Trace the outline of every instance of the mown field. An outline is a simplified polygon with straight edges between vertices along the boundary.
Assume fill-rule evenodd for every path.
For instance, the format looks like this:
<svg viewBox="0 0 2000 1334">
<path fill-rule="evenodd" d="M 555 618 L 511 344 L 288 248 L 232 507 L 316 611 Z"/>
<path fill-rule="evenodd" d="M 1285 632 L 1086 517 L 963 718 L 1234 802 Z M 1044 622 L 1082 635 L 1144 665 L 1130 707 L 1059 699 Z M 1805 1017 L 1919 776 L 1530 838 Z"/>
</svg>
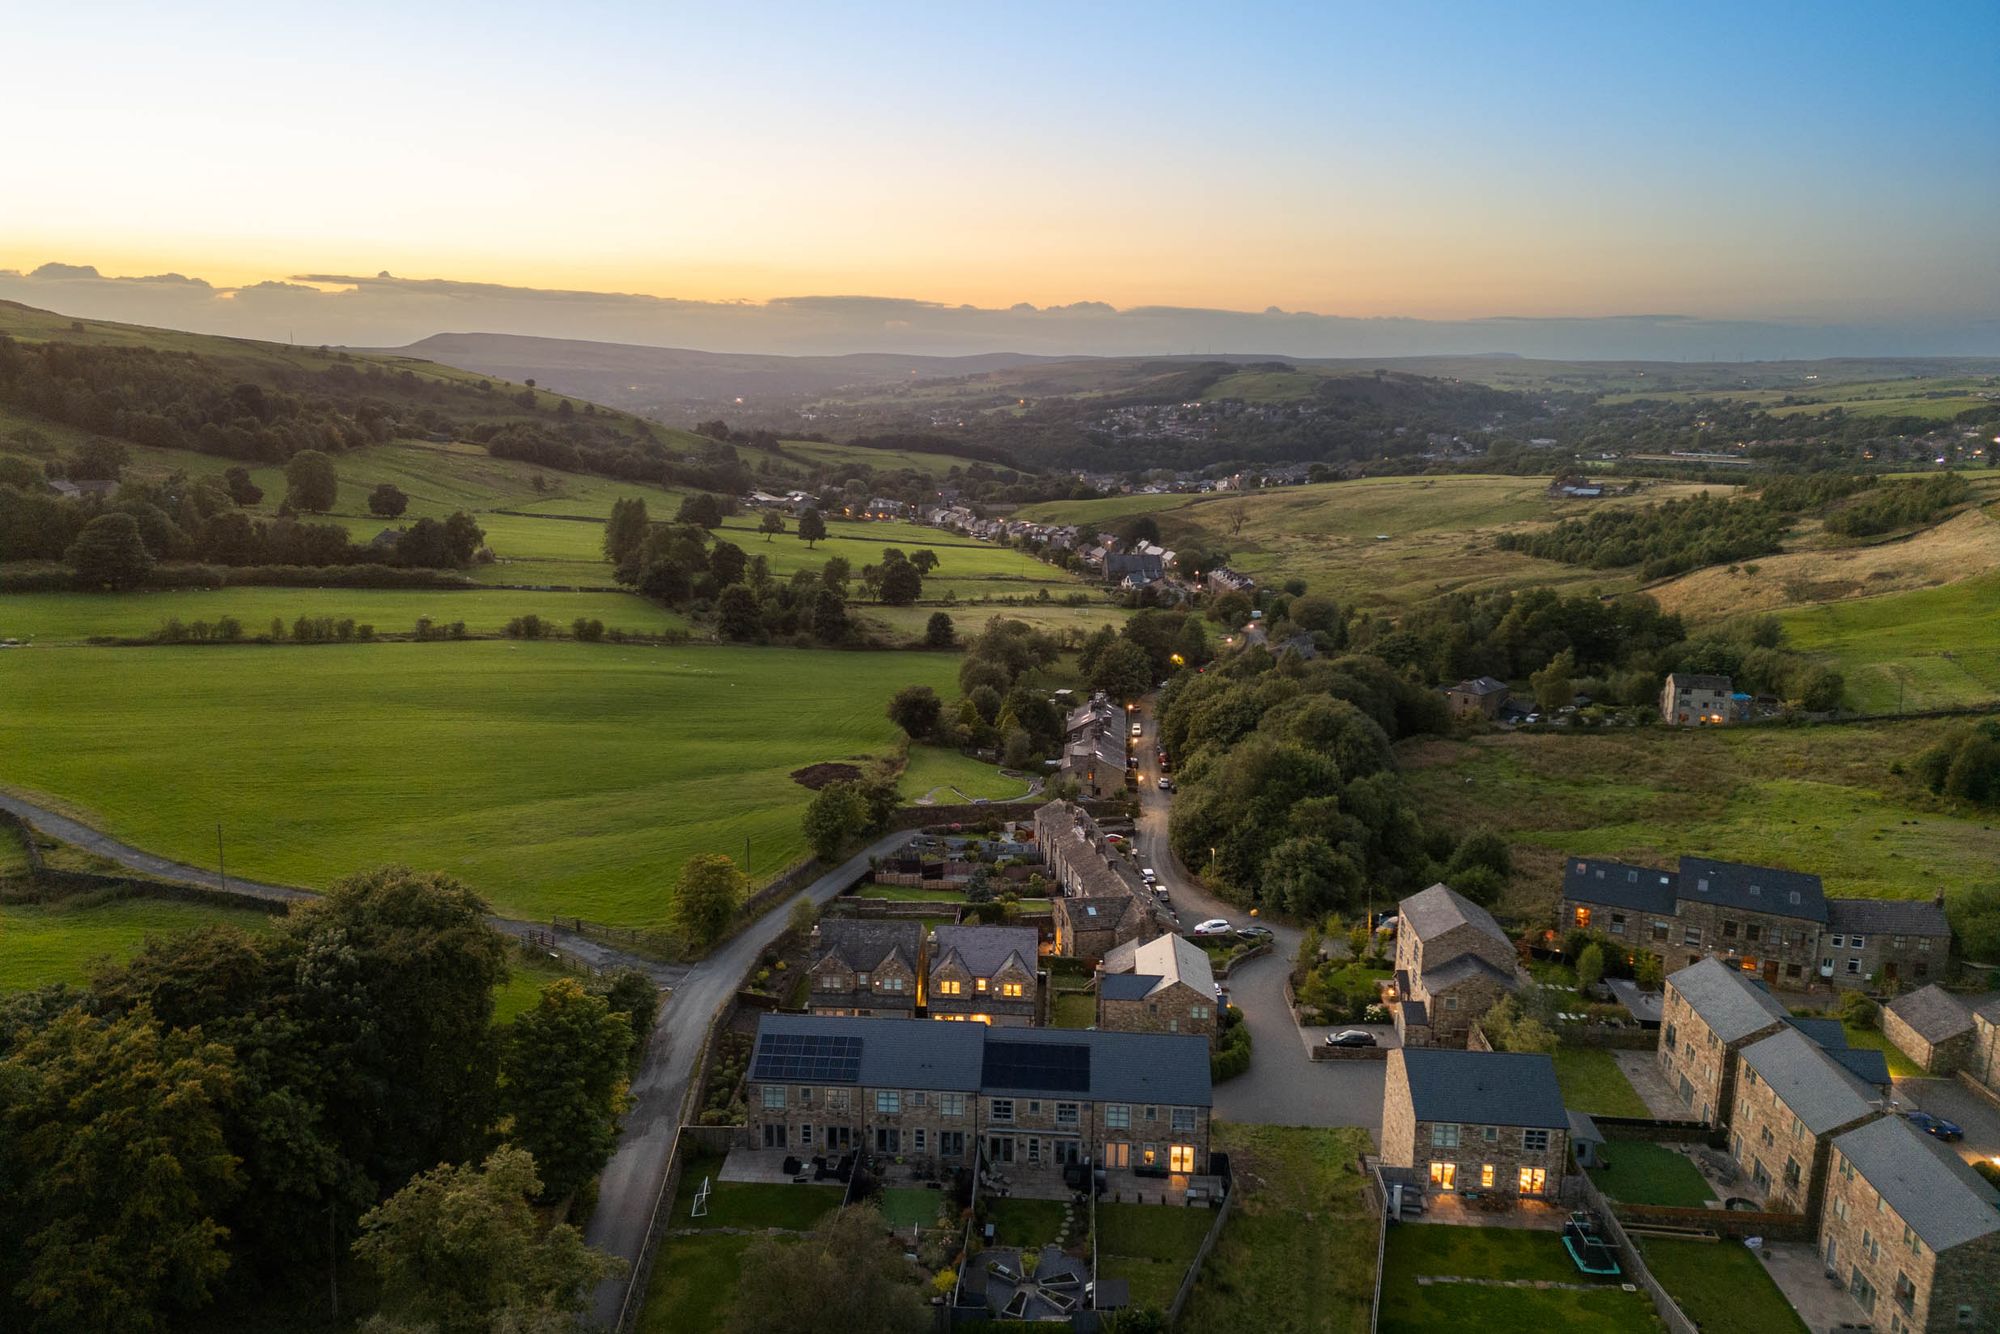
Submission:
<svg viewBox="0 0 2000 1334">
<path fill-rule="evenodd" d="M 887 699 L 903 683 L 950 689 L 958 659 L 949 655 L 811 652 L 772 648 L 655 648 L 489 641 L 461 643 L 119 650 L 39 647 L 0 653 L 0 783 L 31 798 L 45 799 L 146 850 L 206 865 L 218 821 L 226 828 L 232 872 L 315 887 L 352 870 L 396 860 L 457 874 L 483 891 L 503 913 L 541 918 L 557 912 L 639 927 L 665 920 L 678 867 L 695 852 L 751 850 L 751 871 L 767 876 L 804 853 L 798 819 L 810 795 L 788 776 L 802 765 L 886 752 L 897 734 L 883 713 Z"/>
<path fill-rule="evenodd" d="M 818 467 L 846 465 L 863 465 L 876 470 L 910 469 L 937 477 L 947 476 L 954 468 L 962 469 L 971 465 L 972 460 L 934 452 L 896 449 L 888 450 L 831 442 L 786 440 L 779 443 L 781 455 Z"/>
<path fill-rule="evenodd" d="M 1480 736 L 1466 741 L 1428 741 L 1401 748 L 1406 774 L 1424 808 L 1449 827 L 1496 829 L 1515 846 L 1515 875 L 1503 908 L 1523 920 L 1547 918 L 1559 891 L 1564 854 L 1615 858 L 1668 866 L 1684 852 L 1820 874 L 1829 895 L 1917 898 L 1991 882 L 2000 860 L 2000 833 L 1990 815 L 1945 807 L 1893 770 L 1965 722 L 1948 719 L 1818 726 L 1733 728 L 1684 733 L 1661 728 Z"/>
<path fill-rule="evenodd" d="M 995 766 L 938 746 L 916 745 L 910 748 L 908 760 L 900 781 L 900 790 L 907 801 L 918 801 L 930 796 L 935 804 L 955 804 L 963 800 L 1011 800 L 1027 796 L 1029 785 L 1025 780 L 1005 775 Z"/>
<path fill-rule="evenodd" d="M 1094 600 L 1080 606 L 1025 601 L 1015 604 L 992 601 L 968 601 L 947 605 L 925 603 L 907 607 L 869 605 L 858 610 L 858 617 L 871 625 L 890 642 L 913 643 L 923 639 L 930 616 L 941 609 L 952 618 L 957 643 L 968 642 L 993 617 L 1022 621 L 1034 628 L 1060 637 L 1079 638 L 1103 625 L 1120 626 L 1133 614 L 1129 609 L 1107 602 Z M 1051 597 L 1066 596 L 1075 589 L 1050 589 Z"/>
<path fill-rule="evenodd" d="M 1987 574 L 1939 587 L 1820 605 L 1784 613 L 1781 618 L 1791 645 L 1824 658 L 1846 675 L 1848 706 L 1859 711 L 1882 713 L 1984 704 L 2000 700 L 2000 574 Z"/>
<path fill-rule="evenodd" d="M 57 982 L 81 983 L 97 959 L 122 960 L 131 956 L 148 936 L 169 934 L 224 922 L 250 930 L 267 930 L 273 918 L 260 910 L 137 896 L 105 902 L 93 895 L 71 900 L 46 903 L 0 903 L 0 992 L 26 989 Z"/>
</svg>

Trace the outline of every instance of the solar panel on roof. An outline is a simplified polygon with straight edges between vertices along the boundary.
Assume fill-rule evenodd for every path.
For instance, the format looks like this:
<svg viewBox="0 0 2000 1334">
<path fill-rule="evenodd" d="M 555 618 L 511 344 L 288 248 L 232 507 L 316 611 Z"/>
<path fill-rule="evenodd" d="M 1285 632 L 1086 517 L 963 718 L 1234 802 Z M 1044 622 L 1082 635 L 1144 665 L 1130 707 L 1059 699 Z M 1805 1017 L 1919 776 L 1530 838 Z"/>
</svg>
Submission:
<svg viewBox="0 0 2000 1334">
<path fill-rule="evenodd" d="M 751 1078 L 761 1082 L 806 1083 L 858 1083 L 862 1043 L 861 1038 L 843 1035 L 768 1033 L 760 1037 Z"/>
<path fill-rule="evenodd" d="M 1087 1092 L 1090 1087 L 1090 1049 L 1087 1045 L 1033 1042 L 989 1041 L 985 1044 L 982 1083 L 992 1087 L 1038 1089 L 1060 1092 Z"/>
</svg>

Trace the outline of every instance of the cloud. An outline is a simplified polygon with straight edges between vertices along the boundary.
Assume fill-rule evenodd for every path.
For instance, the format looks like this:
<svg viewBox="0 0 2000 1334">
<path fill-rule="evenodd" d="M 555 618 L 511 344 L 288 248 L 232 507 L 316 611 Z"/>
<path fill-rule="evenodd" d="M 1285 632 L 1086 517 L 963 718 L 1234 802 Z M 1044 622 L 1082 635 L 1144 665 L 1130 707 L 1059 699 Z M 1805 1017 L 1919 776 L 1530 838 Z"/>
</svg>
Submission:
<svg viewBox="0 0 2000 1334">
<path fill-rule="evenodd" d="M 1868 325 L 1720 320 L 1670 313 L 1594 318 L 1503 317 L 1449 322 L 1391 317 L 1356 318 L 1268 308 L 1258 312 L 1163 306 L 1117 308 L 1099 301 L 989 308 L 871 295 L 802 295 L 764 302 L 696 301 L 631 293 L 539 289 L 457 280 L 309 273 L 228 289 L 177 273 L 109 278 L 93 266 L 49 262 L 30 272 L 0 271 L 0 297 L 64 313 L 278 341 L 393 348 L 446 332 L 488 332 L 718 351 L 800 354 L 871 352 L 962 354 L 1008 351 L 1062 355 L 1146 355 L 1225 352 L 1300 357 L 1368 357 L 1502 353 L 1562 359 L 1707 360 L 1815 358 L 1833 356 L 2000 356 L 2000 318 Z"/>
</svg>

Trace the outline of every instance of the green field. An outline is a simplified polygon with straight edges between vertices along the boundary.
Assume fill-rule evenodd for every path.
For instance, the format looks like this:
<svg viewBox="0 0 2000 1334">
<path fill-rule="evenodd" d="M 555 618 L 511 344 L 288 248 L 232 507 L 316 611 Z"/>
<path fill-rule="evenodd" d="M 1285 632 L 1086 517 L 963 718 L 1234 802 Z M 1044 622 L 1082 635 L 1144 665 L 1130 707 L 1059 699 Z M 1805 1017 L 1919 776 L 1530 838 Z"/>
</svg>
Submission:
<svg viewBox="0 0 2000 1334">
<path fill-rule="evenodd" d="M 1609 1166 L 1590 1169 L 1591 1178 L 1609 1199 L 1626 1203 L 1688 1208 L 1701 1208 L 1716 1197 L 1699 1170 L 1687 1156 L 1668 1146 L 1636 1141 L 1616 1140 L 1602 1147 L 1601 1154 Z"/>
<path fill-rule="evenodd" d="M 1892 1078 L 1925 1078 L 1927 1073 L 1885 1037 L 1879 1029 L 1862 1029 L 1849 1024 L 1844 1027 L 1849 1048 L 1882 1051 Z"/>
<path fill-rule="evenodd" d="M 804 853 L 798 820 L 810 794 L 788 776 L 807 764 L 886 752 L 897 734 L 883 712 L 889 694 L 909 682 L 949 691 L 957 660 L 947 655 L 813 652 L 770 648 L 655 648 L 487 641 L 467 643 L 119 650 L 51 648 L 0 653 L 0 784 L 60 806 L 146 850 L 205 865 L 219 820 L 228 834 L 230 868 L 245 876 L 317 886 L 359 868 L 400 861 L 457 874 L 487 894 L 501 912 L 541 918 L 557 912 L 636 927 L 663 923 L 678 867 L 696 852 L 751 850 L 752 874 L 768 876 Z"/>
<path fill-rule="evenodd" d="M 1212 1210 L 1156 1205 L 1099 1203 L 1096 1210 L 1096 1256 L 1099 1276 L 1128 1280 L 1132 1306 L 1167 1311 L 1201 1242 L 1216 1218 Z"/>
<path fill-rule="evenodd" d="M 545 593 L 515 590 L 408 590 L 242 587 L 211 590 L 177 590 L 113 594 L 91 593 L 12 594 L 0 597 L 0 639 L 16 638 L 47 644 L 80 643 L 95 637 L 142 638 L 156 634 L 167 619 L 216 621 L 225 615 L 239 619 L 248 638 L 267 634 L 274 617 L 289 625 L 297 616 L 347 618 L 373 626 L 379 635 L 411 634 L 418 617 L 429 617 L 440 627 L 462 620 L 471 635 L 496 635 L 513 619 L 533 613 L 568 633 L 571 622 L 578 617 L 599 619 L 608 627 L 650 635 L 691 628 L 687 618 L 631 593 Z"/>
<path fill-rule="evenodd" d="M 1823 604 L 1784 613 L 1781 617 L 1791 646 L 1824 658 L 1846 676 L 1849 707 L 1865 712 L 1882 713 L 1982 704 L 2000 700 L 2000 575 L 1987 575 L 1935 588 Z"/>
<path fill-rule="evenodd" d="M 1687 853 L 1819 874 L 1829 895 L 1913 899 L 1990 882 L 2000 858 L 2000 832 L 1990 820 L 1952 813 L 1892 770 L 1970 720 L 1944 719 L 1840 725 L 1724 728 L 1689 732 L 1658 728 L 1480 736 L 1471 740 L 1406 743 L 1400 750 L 1413 795 L 1452 829 L 1495 829 L 1515 846 L 1515 873 L 1503 908 L 1515 917 L 1544 921 L 1557 897 L 1565 853 L 1665 866 Z"/>
<path fill-rule="evenodd" d="M 249 930 L 267 930 L 272 916 L 261 911 L 169 899 L 136 896 L 104 902 L 93 897 L 44 903 L 0 903 L 0 992 L 26 989 L 58 982 L 81 983 L 94 959 L 128 959 L 150 936 L 165 935 L 214 924 L 233 924 Z"/>
<path fill-rule="evenodd" d="M 780 442 L 779 449 L 782 454 L 816 468 L 861 465 L 880 471 L 900 469 L 910 469 L 936 477 L 946 476 L 953 470 L 966 468 L 973 461 L 950 455 L 922 451 L 876 449 L 842 443 L 786 440 Z"/>
<path fill-rule="evenodd" d="M 995 766 L 951 750 L 929 745 L 912 745 L 899 787 L 905 799 L 914 802 L 931 796 L 934 804 L 958 804 L 966 800 L 1008 801 L 1026 797 L 1029 787 L 1027 781 L 1002 774 Z"/>
<path fill-rule="evenodd" d="M 508 962 L 509 976 L 496 991 L 493 1021 L 496 1025 L 511 1023 L 518 1016 L 538 1003 L 542 989 L 552 981 L 577 975 L 548 962 L 524 957 L 520 950 L 510 951 Z"/>
<path fill-rule="evenodd" d="M 709 1232 L 671 1235 L 662 1242 L 654 1262 L 636 1327 L 642 1334 L 715 1334 L 724 1329 L 733 1308 L 745 1253 L 757 1238 L 751 1234 Z"/>
<path fill-rule="evenodd" d="M 877 604 L 858 609 L 859 618 L 875 626 L 888 642 L 917 643 L 924 637 L 930 616 L 941 610 L 953 619 L 956 641 L 962 644 L 972 638 L 991 617 L 1015 620 L 1073 643 L 1102 625 L 1119 626 L 1133 614 L 1130 610 L 1097 599 L 1079 607 L 1033 601 L 1033 592 L 1017 604 L 969 601 L 946 606 L 930 603 L 900 608 Z M 991 597 L 1020 596 L 1019 589 L 988 590 Z M 1066 597 L 1079 589 L 1049 587 L 1051 597 Z M 932 596 L 927 582 L 926 597 Z"/>
<path fill-rule="evenodd" d="M 1706 1334 L 1807 1334 L 1808 1329 L 1755 1253 L 1735 1241 L 1706 1242 L 1647 1237 L 1639 1241 L 1649 1270 L 1690 1319 Z"/>
<path fill-rule="evenodd" d="M 1502 1334 L 1541 1334 L 1558 1329 L 1568 1334 L 1627 1334 L 1660 1328 L 1652 1306 L 1642 1293 L 1624 1291 L 1614 1283 L 1594 1283 L 1575 1269 L 1554 1232 L 1402 1223 L 1389 1228 L 1383 1271 L 1380 1330 L 1387 1334 L 1477 1329 Z M 1538 1282 L 1565 1285 L 1504 1287 L 1448 1282 L 1418 1283 L 1419 1276 Z"/>
<path fill-rule="evenodd" d="M 1601 1048 L 1564 1046 L 1554 1054 L 1557 1074 L 1567 1107 L 1588 1113 L 1612 1116 L 1647 1117 L 1651 1113 L 1619 1066 L 1612 1051 Z"/>
</svg>

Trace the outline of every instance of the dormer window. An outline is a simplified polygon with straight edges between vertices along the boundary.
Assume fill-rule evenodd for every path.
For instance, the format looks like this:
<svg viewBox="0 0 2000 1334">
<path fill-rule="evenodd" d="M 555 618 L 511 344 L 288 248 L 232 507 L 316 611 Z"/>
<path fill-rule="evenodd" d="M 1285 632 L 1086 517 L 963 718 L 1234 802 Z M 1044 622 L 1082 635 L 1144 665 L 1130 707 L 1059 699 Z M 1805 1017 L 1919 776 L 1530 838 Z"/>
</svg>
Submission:
<svg viewBox="0 0 2000 1334">
<path fill-rule="evenodd" d="M 988 979 L 982 977 L 977 979 L 975 983 L 976 990 L 981 993 L 985 993 L 988 989 Z"/>
</svg>

